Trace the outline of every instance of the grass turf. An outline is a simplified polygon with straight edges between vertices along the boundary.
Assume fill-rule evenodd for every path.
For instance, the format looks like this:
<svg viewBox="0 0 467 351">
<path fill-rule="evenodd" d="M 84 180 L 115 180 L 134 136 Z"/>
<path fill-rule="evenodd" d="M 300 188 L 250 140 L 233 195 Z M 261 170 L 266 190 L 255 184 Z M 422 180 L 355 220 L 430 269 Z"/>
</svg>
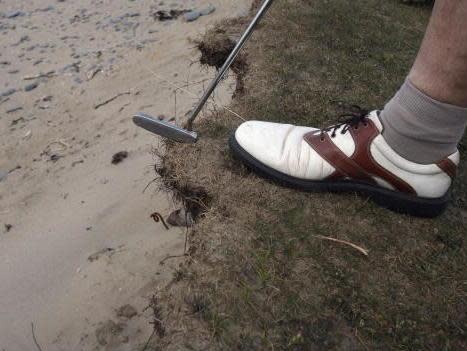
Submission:
<svg viewBox="0 0 467 351">
<path fill-rule="evenodd" d="M 169 145 L 162 166 L 165 181 L 182 188 L 203 187 L 209 195 L 209 208 L 190 234 L 190 256 L 175 273 L 173 282 L 162 294 L 161 300 L 165 303 L 166 335 L 154 344 L 163 349 L 308 350 L 460 350 L 467 348 L 467 258 L 465 245 L 467 213 L 466 165 L 462 162 L 454 190 L 454 200 L 445 215 L 433 220 L 420 219 L 394 214 L 356 196 L 329 194 L 306 194 L 276 186 L 257 177 L 232 158 L 227 146 L 228 136 L 240 122 L 225 112 L 215 112 L 197 124 L 202 139 L 195 145 Z M 336 113 L 345 105 L 356 104 L 369 109 L 382 107 L 403 81 L 417 52 L 429 15 L 429 7 L 408 7 L 397 1 L 362 0 L 358 1 L 329 0 L 325 1 L 283 0 L 276 3 L 248 46 L 243 91 L 235 97 L 232 108 L 248 118 L 322 127 L 335 119 Z M 242 31 L 245 20 L 224 23 L 206 36 L 207 40 L 232 34 L 233 26 Z M 352 242 L 370 250 L 367 258 L 351 247 L 323 240 L 319 236 L 328 236 Z"/>
</svg>

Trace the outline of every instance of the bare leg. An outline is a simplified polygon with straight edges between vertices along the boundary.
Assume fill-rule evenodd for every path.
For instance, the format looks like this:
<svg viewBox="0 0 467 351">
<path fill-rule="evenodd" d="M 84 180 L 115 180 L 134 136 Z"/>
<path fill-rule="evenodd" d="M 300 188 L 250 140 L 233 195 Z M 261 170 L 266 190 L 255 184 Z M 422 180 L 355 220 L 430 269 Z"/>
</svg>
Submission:
<svg viewBox="0 0 467 351">
<path fill-rule="evenodd" d="M 409 79 L 416 87 L 435 100 L 467 108 L 467 0 L 437 0 L 434 6 L 433 13 L 421 47 L 413 67 L 409 75 Z"/>
<path fill-rule="evenodd" d="M 427 164 L 434 163 L 456 152 L 458 144 L 462 137 L 467 124 L 467 0 L 437 0 L 421 47 L 415 62 L 406 82 L 402 86 L 398 93 L 388 102 L 381 114 L 381 121 L 384 127 L 383 136 L 390 146 L 403 157 L 413 162 Z"/>
</svg>

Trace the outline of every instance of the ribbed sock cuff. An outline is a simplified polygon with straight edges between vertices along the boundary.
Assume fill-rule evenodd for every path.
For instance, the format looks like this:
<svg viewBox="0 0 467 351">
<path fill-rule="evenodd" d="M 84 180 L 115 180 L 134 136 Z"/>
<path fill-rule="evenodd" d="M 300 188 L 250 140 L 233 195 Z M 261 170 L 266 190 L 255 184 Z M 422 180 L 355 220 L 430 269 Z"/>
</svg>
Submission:
<svg viewBox="0 0 467 351">
<path fill-rule="evenodd" d="M 394 97 L 389 101 L 380 115 L 383 126 L 383 136 L 390 146 L 403 157 L 418 163 L 433 163 L 455 152 L 467 125 L 467 108 L 460 107 L 436 101 L 419 90 L 407 79 Z"/>
</svg>

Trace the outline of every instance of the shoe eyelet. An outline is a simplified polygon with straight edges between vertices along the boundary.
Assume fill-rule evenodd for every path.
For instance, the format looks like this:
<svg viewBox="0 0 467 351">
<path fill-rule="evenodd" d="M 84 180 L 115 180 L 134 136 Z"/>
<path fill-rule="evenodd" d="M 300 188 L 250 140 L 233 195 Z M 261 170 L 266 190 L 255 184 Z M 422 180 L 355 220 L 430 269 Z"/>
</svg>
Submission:
<svg viewBox="0 0 467 351">
<path fill-rule="evenodd" d="M 368 127 L 368 123 L 367 122 L 363 122 L 365 123 L 363 124 L 366 129 Z"/>
<path fill-rule="evenodd" d="M 358 130 L 360 128 L 358 126 L 354 126 L 354 130 Z"/>
<path fill-rule="evenodd" d="M 323 138 L 322 136 L 320 139 L 321 142 L 324 142 L 325 140 L 324 136 Z"/>
</svg>

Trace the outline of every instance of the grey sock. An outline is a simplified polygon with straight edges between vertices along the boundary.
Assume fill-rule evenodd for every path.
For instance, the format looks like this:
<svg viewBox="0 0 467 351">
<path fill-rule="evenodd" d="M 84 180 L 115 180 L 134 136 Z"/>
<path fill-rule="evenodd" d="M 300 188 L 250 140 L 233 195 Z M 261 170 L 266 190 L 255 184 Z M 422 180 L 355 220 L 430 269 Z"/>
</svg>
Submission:
<svg viewBox="0 0 467 351">
<path fill-rule="evenodd" d="M 404 158 L 417 163 L 426 164 L 434 163 L 454 153 L 467 125 L 467 109 L 436 101 L 419 90 L 407 79 L 397 93 L 386 105 L 380 116 L 384 128 L 382 134 L 389 145 Z"/>
</svg>

